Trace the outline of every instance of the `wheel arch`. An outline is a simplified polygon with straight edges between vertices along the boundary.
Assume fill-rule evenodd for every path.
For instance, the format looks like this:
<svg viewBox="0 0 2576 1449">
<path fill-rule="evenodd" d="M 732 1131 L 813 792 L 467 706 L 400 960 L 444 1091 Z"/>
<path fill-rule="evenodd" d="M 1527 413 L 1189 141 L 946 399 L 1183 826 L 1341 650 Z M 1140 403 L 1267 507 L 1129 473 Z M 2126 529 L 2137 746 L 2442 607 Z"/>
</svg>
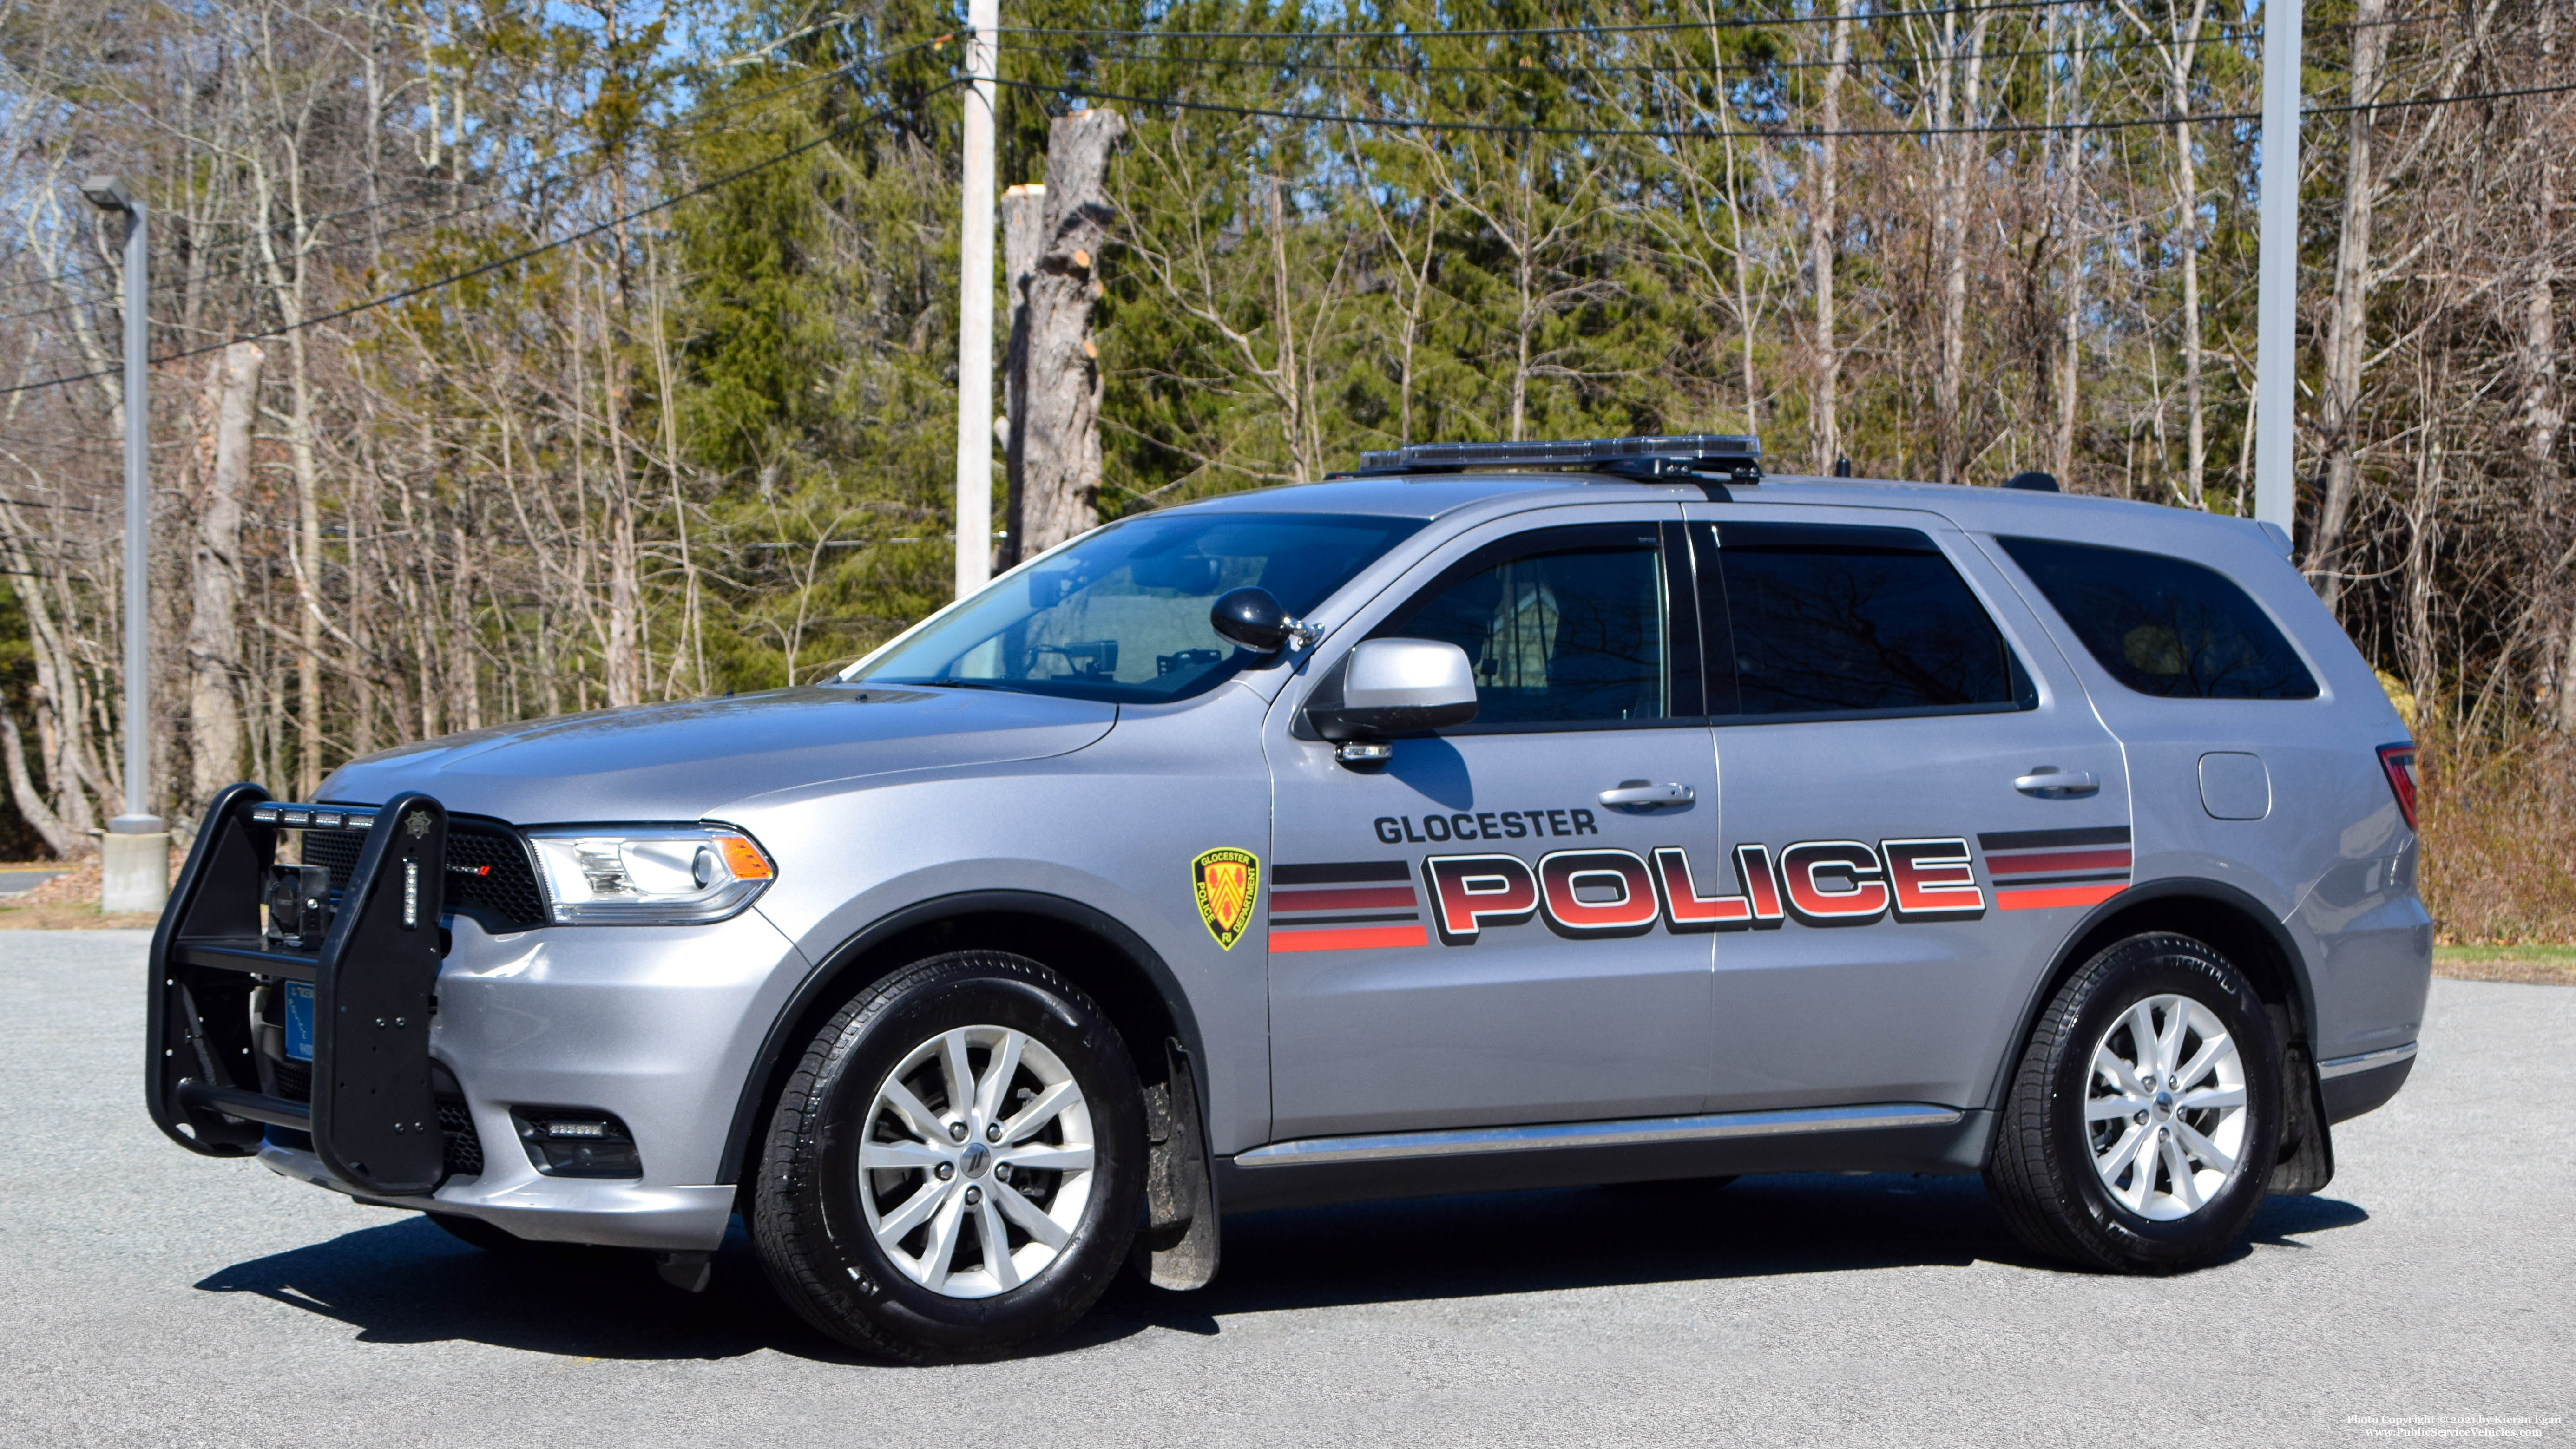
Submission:
<svg viewBox="0 0 2576 1449">
<path fill-rule="evenodd" d="M 2198 878 L 2177 878 L 2142 883 L 2095 908 L 2068 936 L 2023 1006 L 2001 1062 L 1997 1062 L 1986 1099 L 1991 1108 L 2000 1109 L 2013 1074 L 2041 1012 L 2073 973 L 2114 941 L 2149 932 L 2168 931 L 2205 941 L 2245 972 L 2264 1002 L 2285 1012 L 2291 1028 L 2283 1047 L 2305 1043 L 2315 1017 L 2313 987 L 2302 955 L 2287 928 L 2251 895 L 2226 883 Z"/>
<path fill-rule="evenodd" d="M 1136 933 L 1095 907 L 1041 891 L 983 890 L 930 898 L 881 917 L 838 946 L 804 979 L 772 1021 L 743 1084 L 718 1167 L 718 1183 L 746 1183 L 745 1165 L 804 1043 L 858 990 L 915 960 L 937 952 L 980 948 L 1006 950 L 1041 961 L 1089 994 L 1117 1027 L 1145 1085 L 1167 1081 L 1173 1075 L 1162 1043 L 1176 1038 L 1195 1062 L 1205 1063 L 1203 1041 L 1185 995 L 1167 963 Z M 1192 1073 L 1204 1095 L 1204 1065 Z M 1195 1120 L 1205 1122 L 1207 1104 L 1202 1100 Z"/>
</svg>

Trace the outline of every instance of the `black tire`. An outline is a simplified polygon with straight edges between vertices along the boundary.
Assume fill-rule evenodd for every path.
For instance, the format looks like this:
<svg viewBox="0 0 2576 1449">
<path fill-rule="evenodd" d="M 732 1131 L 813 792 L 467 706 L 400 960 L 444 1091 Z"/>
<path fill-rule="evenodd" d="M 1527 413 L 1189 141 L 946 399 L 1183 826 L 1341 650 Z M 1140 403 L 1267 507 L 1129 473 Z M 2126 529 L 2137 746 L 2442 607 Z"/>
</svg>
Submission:
<svg viewBox="0 0 2576 1449">
<path fill-rule="evenodd" d="M 2010 1085 L 1984 1175 L 1990 1193 L 2018 1238 L 2041 1255 L 2090 1269 L 2135 1273 L 2171 1273 L 2204 1264 L 2236 1244 L 2263 1200 L 2283 1129 L 2281 1051 L 2268 1012 L 2244 975 L 2209 945 L 2184 936 L 2159 933 L 2127 938 L 2096 955 L 2063 986 L 2040 1017 Z M 2244 1079 L 2244 1125 L 2231 1175 L 2196 1208 L 2170 1220 L 2151 1220 L 2118 1199 L 2097 1169 L 2085 1106 L 2094 1086 L 2093 1054 L 2126 1013 L 2143 1000 L 2168 995 L 2185 997 L 2212 1014 L 2235 1043 Z M 2129 1130 L 2127 1119 L 2102 1123 L 2106 1143 Z M 2159 1103 L 2139 1130 L 2149 1130 L 2168 1109 Z M 2169 1170 L 2140 1192 L 2175 1177 Z M 2176 1110 L 2174 1121 L 2198 1115 Z"/>
<path fill-rule="evenodd" d="M 777 1102 L 754 1186 L 752 1237 L 769 1279 L 796 1312 L 822 1332 L 855 1347 L 909 1361 L 990 1359 L 1064 1330 L 1094 1306 L 1124 1261 L 1140 1215 L 1146 1158 L 1141 1090 L 1127 1049 L 1111 1022 L 1083 993 L 1035 960 L 980 949 L 930 957 L 864 989 L 816 1033 Z M 860 1145 L 877 1127 L 868 1120 L 880 1090 L 909 1053 L 944 1033 L 978 1025 L 1016 1029 L 1044 1046 L 1069 1071 L 1091 1115 L 1093 1166 L 1089 1198 L 1054 1259 L 1018 1286 L 985 1297 L 959 1298 L 933 1291 L 898 1266 L 872 1234 L 860 1194 L 869 1191 L 858 1166 Z"/>
</svg>

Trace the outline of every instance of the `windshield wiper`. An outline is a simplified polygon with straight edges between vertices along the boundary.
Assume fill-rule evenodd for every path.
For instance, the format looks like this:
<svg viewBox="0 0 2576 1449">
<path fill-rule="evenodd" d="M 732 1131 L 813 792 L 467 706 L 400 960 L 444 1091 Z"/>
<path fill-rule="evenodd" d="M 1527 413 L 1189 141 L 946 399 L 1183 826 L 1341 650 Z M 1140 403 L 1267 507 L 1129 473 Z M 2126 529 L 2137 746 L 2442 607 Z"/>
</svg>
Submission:
<svg viewBox="0 0 2576 1449">
<path fill-rule="evenodd" d="M 952 678 L 937 678 L 920 681 L 892 681 L 903 683 L 917 683 L 931 687 L 939 687 L 1020 692 L 1009 685 L 995 681 Z"/>
</svg>

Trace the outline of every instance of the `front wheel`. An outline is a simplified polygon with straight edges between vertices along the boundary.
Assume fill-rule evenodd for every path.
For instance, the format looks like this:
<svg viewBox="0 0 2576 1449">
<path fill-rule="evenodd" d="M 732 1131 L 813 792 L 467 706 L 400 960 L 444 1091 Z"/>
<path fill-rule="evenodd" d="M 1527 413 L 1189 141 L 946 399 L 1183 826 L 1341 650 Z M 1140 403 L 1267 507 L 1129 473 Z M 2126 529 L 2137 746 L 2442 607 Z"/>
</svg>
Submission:
<svg viewBox="0 0 2576 1449">
<path fill-rule="evenodd" d="M 2037 1252 L 2083 1266 L 2125 1272 L 2170 1272 L 2202 1264 L 2237 1242 L 2265 1195 L 2283 1124 L 2280 1048 L 2265 1008 L 2241 972 L 2203 942 L 2175 934 L 2130 937 L 2101 952 L 2060 989 L 2033 1032 L 2004 1105 L 1985 1178 L 2015 1234 Z"/>
<path fill-rule="evenodd" d="M 1065 1328 L 1094 1304 L 1124 1258 L 1140 1212 L 1145 1157 L 1141 1094 L 1132 1063 L 1115 1028 L 1081 992 L 1036 961 L 994 951 L 967 951 L 930 958 L 864 990 L 817 1033 L 778 1103 L 755 1188 L 753 1239 L 770 1278 L 801 1316 L 840 1341 L 907 1360 L 992 1357 Z"/>
</svg>

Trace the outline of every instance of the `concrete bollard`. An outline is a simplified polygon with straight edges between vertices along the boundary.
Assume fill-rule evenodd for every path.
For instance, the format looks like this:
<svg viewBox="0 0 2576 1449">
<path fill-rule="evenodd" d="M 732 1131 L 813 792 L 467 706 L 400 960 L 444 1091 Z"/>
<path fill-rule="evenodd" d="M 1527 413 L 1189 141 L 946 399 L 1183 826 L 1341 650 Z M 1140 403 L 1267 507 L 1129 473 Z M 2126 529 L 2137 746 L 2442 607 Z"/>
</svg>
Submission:
<svg viewBox="0 0 2576 1449">
<path fill-rule="evenodd" d="M 171 837 L 167 831 L 136 834 L 108 833 L 100 837 L 102 878 L 101 908 L 104 913 L 161 912 L 169 891 L 169 857 Z"/>
</svg>

